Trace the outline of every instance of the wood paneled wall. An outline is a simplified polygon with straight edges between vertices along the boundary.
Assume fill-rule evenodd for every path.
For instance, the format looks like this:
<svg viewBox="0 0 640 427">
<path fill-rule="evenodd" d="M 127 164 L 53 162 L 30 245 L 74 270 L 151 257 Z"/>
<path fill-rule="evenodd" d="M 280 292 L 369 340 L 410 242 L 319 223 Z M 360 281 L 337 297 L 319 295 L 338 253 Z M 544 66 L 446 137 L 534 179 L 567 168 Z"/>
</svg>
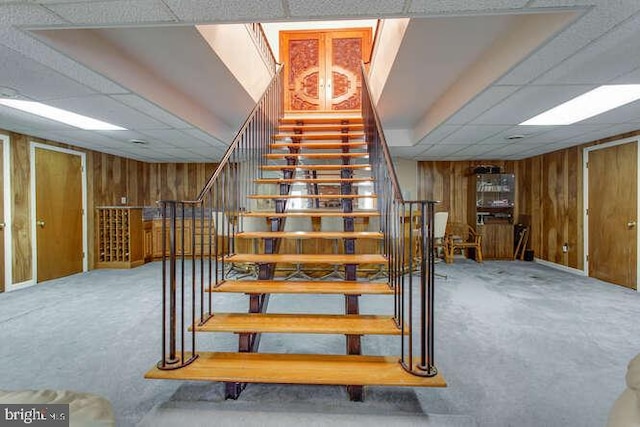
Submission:
<svg viewBox="0 0 640 427">
<path fill-rule="evenodd" d="M 11 167 L 13 234 L 12 250 L 13 254 L 12 270 L 14 284 L 32 280 L 31 207 L 30 182 L 31 178 L 30 165 L 30 141 L 66 148 L 87 153 L 87 191 L 88 225 L 89 269 L 94 267 L 94 211 L 97 206 L 121 205 L 121 197 L 127 197 L 127 206 L 155 206 L 156 201 L 162 199 L 190 199 L 196 196 L 217 165 L 211 163 L 193 164 L 159 163 L 147 163 L 24 135 L 0 130 L 1 133 L 10 135 L 11 151 Z"/>
<path fill-rule="evenodd" d="M 529 248 L 533 249 L 536 257 L 559 264 L 579 269 L 583 269 L 582 162 L 582 146 L 554 152 L 519 161 L 516 174 L 519 195 L 518 202 L 519 221 L 530 226 Z M 562 253 L 562 246 L 567 243 L 569 247 L 568 253 Z"/>
<path fill-rule="evenodd" d="M 512 161 L 420 161 L 418 165 L 418 198 L 441 201 L 436 207 L 436 211 L 449 211 L 449 221 L 456 222 L 467 222 L 467 204 L 469 177 L 473 175 L 473 169 L 480 165 L 491 165 L 500 166 L 503 173 L 515 173 L 516 164 Z"/>
<path fill-rule="evenodd" d="M 578 269 L 584 269 L 583 238 L 583 183 L 582 154 L 584 147 L 615 141 L 640 135 L 640 130 L 590 142 L 577 146 L 518 161 L 423 161 L 418 163 L 418 197 L 442 201 L 437 210 L 450 212 L 451 221 L 466 221 L 467 215 L 468 178 L 474 166 L 485 164 L 501 166 L 504 173 L 515 173 L 517 182 L 515 214 L 516 221 L 529 225 L 531 233 L 527 247 L 533 250 L 537 258 Z M 562 246 L 566 243 L 570 250 L 566 253 L 562 253 Z"/>
</svg>

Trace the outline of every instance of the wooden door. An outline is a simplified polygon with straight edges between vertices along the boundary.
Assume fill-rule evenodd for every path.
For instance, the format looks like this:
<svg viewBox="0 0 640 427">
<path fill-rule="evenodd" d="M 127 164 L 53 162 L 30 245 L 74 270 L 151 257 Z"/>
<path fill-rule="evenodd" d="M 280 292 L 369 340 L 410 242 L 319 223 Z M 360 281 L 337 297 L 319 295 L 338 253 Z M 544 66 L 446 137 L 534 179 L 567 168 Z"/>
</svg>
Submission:
<svg viewBox="0 0 640 427">
<path fill-rule="evenodd" d="M 589 204 L 588 208 L 589 252 L 589 275 L 605 281 L 636 289 L 637 285 L 637 228 L 635 224 L 637 217 L 637 143 L 629 143 L 589 152 L 588 163 Z"/>
<path fill-rule="evenodd" d="M 359 110 L 361 106 L 361 96 L 362 84 L 360 72 L 360 63 L 368 59 L 371 46 L 371 28 L 327 31 L 302 31 L 280 32 L 280 42 L 281 62 L 285 63 L 285 109 L 289 111 L 340 111 Z"/>
<path fill-rule="evenodd" d="M 83 271 L 82 190 L 81 156 L 45 149 L 35 148 L 36 206 L 37 282 L 40 282 L 77 273 Z"/>
<path fill-rule="evenodd" d="M 5 267 L 4 262 L 5 254 L 4 247 L 5 243 L 4 230 L 5 226 L 4 219 L 4 169 L 3 171 L 4 160 L 3 155 L 4 157 L 4 145 L 1 139 L 0 142 L 0 292 L 5 292 Z"/>
</svg>

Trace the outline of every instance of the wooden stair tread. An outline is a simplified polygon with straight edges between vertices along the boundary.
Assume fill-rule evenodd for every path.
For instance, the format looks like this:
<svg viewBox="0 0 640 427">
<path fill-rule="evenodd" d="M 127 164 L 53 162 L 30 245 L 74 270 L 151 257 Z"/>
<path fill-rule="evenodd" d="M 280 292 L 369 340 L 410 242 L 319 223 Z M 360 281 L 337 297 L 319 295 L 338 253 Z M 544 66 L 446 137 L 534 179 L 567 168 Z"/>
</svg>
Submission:
<svg viewBox="0 0 640 427">
<path fill-rule="evenodd" d="M 321 211 L 307 210 L 309 211 L 297 212 L 289 212 L 278 213 L 270 211 L 256 211 L 243 213 L 242 215 L 250 217 L 282 218 L 283 217 L 336 217 L 376 217 L 381 215 L 376 211 L 358 211 L 347 213 L 340 211 Z"/>
<path fill-rule="evenodd" d="M 308 143 L 304 142 L 298 143 L 275 143 L 271 144 L 271 148 L 276 149 L 289 148 L 312 149 L 341 149 L 347 147 L 351 148 L 366 147 L 367 143 L 363 141 L 361 142 L 318 142 Z"/>
<path fill-rule="evenodd" d="M 300 130 L 304 132 L 307 131 L 339 131 L 345 129 L 352 131 L 360 131 L 364 129 L 364 125 L 362 123 L 358 124 L 353 123 L 349 124 L 339 124 L 335 123 L 321 124 L 304 124 L 300 125 L 296 124 L 284 124 L 279 126 L 279 130 L 284 133 L 284 132 L 291 131 Z"/>
<path fill-rule="evenodd" d="M 361 295 L 365 294 L 372 295 L 389 295 L 393 294 L 393 290 L 387 283 L 373 282 L 329 281 L 294 281 L 272 280 L 255 280 L 237 281 L 227 280 L 215 287 L 207 290 L 215 292 L 236 293 L 273 294 L 330 294 Z"/>
<path fill-rule="evenodd" d="M 308 239 L 312 238 L 335 239 L 351 238 L 356 239 L 382 239 L 384 235 L 380 232 L 328 232 L 316 231 L 318 232 L 294 231 L 266 231 L 264 232 L 239 232 L 235 234 L 235 238 L 279 238 Z"/>
<path fill-rule="evenodd" d="M 387 259 L 383 255 L 377 254 L 252 254 L 248 253 L 246 254 L 235 254 L 224 257 L 225 262 L 236 263 L 282 263 L 305 264 L 314 263 L 321 264 L 383 264 L 387 263 Z"/>
<path fill-rule="evenodd" d="M 255 182 L 261 184 L 271 184 L 294 183 L 349 183 L 372 182 L 375 180 L 371 177 L 365 178 L 345 178 L 335 177 L 333 178 L 293 178 L 289 179 L 283 178 L 266 178 L 256 179 Z"/>
<path fill-rule="evenodd" d="M 297 124 L 302 123 L 303 125 L 308 124 L 363 124 L 363 118 L 358 116 L 348 117 L 342 117 L 320 116 L 313 117 L 313 116 L 306 115 L 303 117 L 287 116 L 283 117 L 280 121 L 281 124 Z"/>
<path fill-rule="evenodd" d="M 272 139 L 279 140 L 283 140 L 287 138 L 303 140 L 339 140 L 348 139 L 363 138 L 365 133 L 357 131 L 358 132 L 340 133 L 342 132 L 322 133 L 309 133 L 305 134 L 287 133 L 282 133 L 274 135 Z"/>
<path fill-rule="evenodd" d="M 301 199 L 305 198 L 316 199 L 327 199 L 331 200 L 336 199 L 349 199 L 372 198 L 377 198 L 377 195 L 373 194 L 369 195 L 355 194 L 302 194 L 298 195 L 292 194 L 280 195 L 259 194 L 255 195 L 250 195 L 246 198 L 253 199 Z"/>
<path fill-rule="evenodd" d="M 440 373 L 433 377 L 421 377 L 409 374 L 400 366 L 398 356 L 329 355 L 294 354 L 201 352 L 196 360 L 184 368 L 172 370 L 161 370 L 155 366 L 145 374 L 145 378 L 152 379 L 192 380 L 251 383 L 309 384 L 328 385 L 397 386 L 420 387 L 447 387 L 444 378 Z M 185 358 L 190 358 L 191 354 L 185 354 Z"/>
<path fill-rule="evenodd" d="M 261 166 L 263 170 L 279 170 L 288 169 L 311 170 L 330 170 L 353 169 L 370 169 L 372 165 L 368 164 L 342 165 L 334 164 L 335 165 L 328 164 L 330 165 L 263 165 Z"/>
<path fill-rule="evenodd" d="M 340 152 L 330 153 L 286 153 L 276 153 L 266 154 L 264 158 L 273 159 L 278 159 L 286 157 L 302 158 L 325 159 L 341 158 L 346 157 L 357 158 L 368 157 L 369 154 L 365 152 L 353 153 L 344 153 Z"/>
<path fill-rule="evenodd" d="M 396 325 L 392 316 L 368 315 L 301 314 L 261 313 L 214 313 L 202 326 L 196 322 L 196 331 L 201 332 L 263 333 L 288 333 L 321 334 L 368 335 L 400 335 L 401 331 Z M 409 329 L 405 327 L 405 334 Z"/>
</svg>

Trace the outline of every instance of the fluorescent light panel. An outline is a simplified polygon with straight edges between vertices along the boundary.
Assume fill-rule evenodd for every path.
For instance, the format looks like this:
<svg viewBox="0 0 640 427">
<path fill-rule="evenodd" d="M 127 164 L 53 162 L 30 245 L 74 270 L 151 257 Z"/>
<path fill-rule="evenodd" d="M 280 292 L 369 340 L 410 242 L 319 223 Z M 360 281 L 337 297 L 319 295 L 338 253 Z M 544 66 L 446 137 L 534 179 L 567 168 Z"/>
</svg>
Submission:
<svg viewBox="0 0 640 427">
<path fill-rule="evenodd" d="M 118 126 L 78 114 L 37 102 L 11 99 L 0 99 L 0 104 L 29 113 L 67 124 L 85 130 L 127 130 Z"/>
<path fill-rule="evenodd" d="M 521 125 L 570 125 L 640 99 L 640 84 L 628 84 L 626 85 L 604 85 L 583 94 L 536 116 L 520 124 Z"/>
</svg>

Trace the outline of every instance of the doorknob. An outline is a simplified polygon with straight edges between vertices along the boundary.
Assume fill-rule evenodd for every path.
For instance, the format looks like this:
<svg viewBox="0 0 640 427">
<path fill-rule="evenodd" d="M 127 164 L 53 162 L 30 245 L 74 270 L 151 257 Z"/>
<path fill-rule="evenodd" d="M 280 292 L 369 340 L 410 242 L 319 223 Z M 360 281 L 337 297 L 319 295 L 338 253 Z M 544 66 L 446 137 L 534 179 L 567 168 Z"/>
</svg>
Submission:
<svg viewBox="0 0 640 427">
<path fill-rule="evenodd" d="M 42 227 L 40 228 L 44 228 L 45 224 L 45 222 L 40 220 L 38 220 L 37 222 L 36 220 L 36 225 Z"/>
<path fill-rule="evenodd" d="M 634 228 L 636 226 L 636 222 L 635 221 L 631 221 L 627 223 L 627 227 L 630 228 Z"/>
<path fill-rule="evenodd" d="M 3 222 L 1 222 L 0 225 L 0 230 L 3 230 L 4 229 L 6 224 Z"/>
<path fill-rule="evenodd" d="M 320 78 L 320 83 L 319 81 L 320 88 L 324 88 L 324 79 L 322 78 Z"/>
<path fill-rule="evenodd" d="M 327 87 L 330 88 L 331 88 L 331 79 L 328 79 L 327 82 Z"/>
</svg>

